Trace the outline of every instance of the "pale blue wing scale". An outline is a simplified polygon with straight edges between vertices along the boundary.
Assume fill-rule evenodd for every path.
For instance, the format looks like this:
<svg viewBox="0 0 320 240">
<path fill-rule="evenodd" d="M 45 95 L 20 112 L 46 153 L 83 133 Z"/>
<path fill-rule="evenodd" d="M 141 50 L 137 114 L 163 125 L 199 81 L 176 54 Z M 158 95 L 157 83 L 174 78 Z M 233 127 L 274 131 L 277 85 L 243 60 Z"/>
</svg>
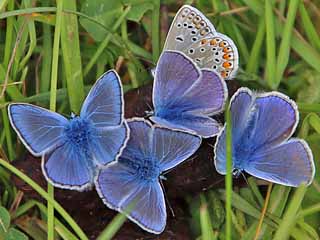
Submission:
<svg viewBox="0 0 320 240">
<path fill-rule="evenodd" d="M 29 104 L 19 103 L 9 104 L 8 110 L 10 121 L 12 126 L 17 133 L 20 138 L 27 148 L 36 156 L 40 156 L 49 149 L 54 147 L 64 141 L 64 136 L 63 132 L 68 123 L 68 120 L 59 114 L 40 107 Z"/>
<path fill-rule="evenodd" d="M 302 184 L 310 184 L 313 179 L 315 170 L 312 153 L 308 145 L 305 141 L 298 139 L 293 139 L 272 148 L 262 148 L 251 156 L 246 163 L 243 169 L 250 174 L 258 178 L 284 185 L 296 187 Z"/>
<path fill-rule="evenodd" d="M 161 171 L 165 171 L 170 169 L 174 167 L 189 158 L 193 154 L 194 154 L 201 144 L 201 137 L 186 132 L 176 131 L 172 130 L 163 128 L 155 128 L 153 135 L 153 147 L 152 145 L 153 152 L 153 156 L 157 156 L 160 166 Z"/>
<path fill-rule="evenodd" d="M 94 168 L 92 160 L 85 152 L 81 151 L 75 146 L 68 142 L 44 154 L 43 159 L 42 166 L 44 174 L 46 177 L 52 184 L 61 188 L 80 190 L 84 189 L 91 185 L 96 171 Z"/>
<path fill-rule="evenodd" d="M 146 182 L 142 181 L 135 175 L 129 167 L 117 161 L 116 163 L 108 165 L 108 167 L 99 173 L 96 183 L 96 188 L 100 196 L 106 205 L 111 208 L 124 213 L 132 203 L 134 207 L 132 211 L 127 216 L 141 227 L 147 231 L 158 234 L 164 230 L 166 223 L 166 210 L 163 192 L 158 181 L 152 182 Z"/>
<path fill-rule="evenodd" d="M 80 117 L 90 119 L 93 123 L 95 127 L 107 127 L 121 125 L 123 122 L 124 109 L 123 108 L 123 93 L 120 79 L 118 75 L 114 70 L 110 70 L 101 76 L 97 81 L 90 91 L 86 99 L 85 100 L 81 110 Z"/>
</svg>

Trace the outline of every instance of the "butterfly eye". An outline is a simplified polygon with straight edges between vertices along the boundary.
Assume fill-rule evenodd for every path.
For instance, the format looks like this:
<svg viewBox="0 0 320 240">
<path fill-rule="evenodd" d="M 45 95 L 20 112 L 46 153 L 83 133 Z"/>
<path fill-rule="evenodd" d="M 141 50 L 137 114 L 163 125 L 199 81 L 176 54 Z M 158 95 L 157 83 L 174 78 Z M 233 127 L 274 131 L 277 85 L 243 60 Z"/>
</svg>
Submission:
<svg viewBox="0 0 320 240">
<path fill-rule="evenodd" d="M 197 41 L 197 37 L 192 37 L 192 42 L 196 42 Z"/>
</svg>

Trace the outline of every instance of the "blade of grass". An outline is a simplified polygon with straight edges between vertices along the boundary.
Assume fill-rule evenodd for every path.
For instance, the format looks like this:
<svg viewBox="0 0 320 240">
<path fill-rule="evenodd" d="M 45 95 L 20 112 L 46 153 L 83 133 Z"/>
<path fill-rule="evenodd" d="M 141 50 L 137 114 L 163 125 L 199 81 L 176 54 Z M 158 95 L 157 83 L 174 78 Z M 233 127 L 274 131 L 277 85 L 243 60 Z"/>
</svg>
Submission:
<svg viewBox="0 0 320 240">
<path fill-rule="evenodd" d="M 272 5 L 271 1 L 266 0 L 265 3 L 265 13 L 266 35 L 266 47 L 267 51 L 266 68 L 266 76 L 267 82 L 270 88 L 275 90 L 277 86 L 275 82 L 276 64 L 276 53 L 275 55 L 276 47 L 275 40 L 274 15 L 272 9 Z"/>
<path fill-rule="evenodd" d="M 6 31 L 5 48 L 3 62 L 3 64 L 5 68 L 8 66 L 12 48 L 13 38 L 13 31 L 14 17 L 9 17 L 6 22 L 7 23 L 6 27 Z M 14 0 L 8 0 L 8 4 L 7 11 L 12 11 L 14 8 Z"/>
<path fill-rule="evenodd" d="M 160 54 L 160 32 L 160 0 L 155 0 L 153 1 L 152 20 L 152 45 L 153 63 L 155 64 Z"/>
<path fill-rule="evenodd" d="M 201 234 L 201 239 L 204 240 L 214 240 L 216 239 L 213 233 L 213 230 L 209 214 L 208 210 L 208 206 L 206 202 L 205 198 L 202 194 L 201 196 L 200 215 Z"/>
<path fill-rule="evenodd" d="M 121 24 L 125 19 L 131 8 L 131 6 L 127 6 L 123 13 L 122 14 L 115 23 L 113 27 L 112 28 L 111 32 L 109 32 L 106 36 L 106 38 L 102 41 L 94 54 L 90 60 L 85 67 L 83 73 L 84 76 L 86 76 L 94 65 L 100 56 L 111 40 L 112 34 L 114 32 L 119 28 Z"/>
<path fill-rule="evenodd" d="M 301 206 L 301 203 L 303 199 L 307 189 L 307 186 L 303 185 L 296 190 L 292 198 L 281 222 L 275 234 L 274 239 L 275 240 L 283 240 L 288 239 L 288 238 L 290 234 L 290 230 L 294 225 L 296 221 L 296 215 Z"/>
<path fill-rule="evenodd" d="M 225 201 L 226 207 L 226 235 L 226 239 L 232 239 L 232 207 L 231 209 L 232 203 L 232 130 L 231 113 L 228 107 L 225 114 L 226 116 L 226 174 L 225 179 L 226 199 L 226 203 Z"/>
<path fill-rule="evenodd" d="M 62 20 L 63 0 L 58 0 L 56 1 L 57 7 L 56 20 L 55 27 L 53 47 L 52 63 L 51 78 L 50 103 L 50 110 L 55 112 L 56 108 L 56 96 L 57 88 L 58 66 L 59 55 L 60 37 Z M 48 214 L 47 212 L 48 220 L 47 225 L 48 229 L 48 233 L 47 235 L 49 240 L 53 240 L 54 238 L 54 210 L 53 206 L 49 201 L 48 203 L 48 210 L 47 208 Z M 54 188 L 49 182 L 48 184 L 48 193 L 50 197 L 54 199 Z"/>
<path fill-rule="evenodd" d="M 283 76 L 283 74 L 287 66 L 289 61 L 290 51 L 290 45 L 293 28 L 296 15 L 300 0 L 290 0 L 289 3 L 287 18 L 283 29 L 282 38 L 279 49 L 279 54 L 277 60 L 276 75 L 274 81 L 274 89 L 278 88 L 279 85 Z"/>
<path fill-rule="evenodd" d="M 42 64 L 40 82 L 40 92 L 45 92 L 49 90 L 50 84 L 50 74 L 52 55 L 52 39 L 51 26 L 47 24 L 42 24 L 43 30 L 43 42 L 41 54 L 42 58 Z M 45 6 L 49 5 L 49 0 L 45 0 L 41 2 L 44 7 Z"/>
<path fill-rule="evenodd" d="M 57 202 L 44 190 L 35 182 L 30 178 L 22 172 L 10 164 L 2 159 L 0 159 L 0 165 L 7 169 L 20 178 L 29 185 L 42 197 L 48 202 L 52 204 L 56 210 L 63 218 L 69 225 L 79 237 L 82 240 L 88 240 L 88 238 L 77 224 L 68 213 L 64 210 L 62 206 Z"/>
<path fill-rule="evenodd" d="M 78 114 L 80 110 L 84 97 L 84 90 L 81 59 L 79 39 L 78 24 L 77 16 L 73 14 L 68 14 L 64 13 L 62 17 L 61 38 L 61 47 L 63 58 L 63 63 L 67 85 L 70 107 L 72 112 Z M 70 0 L 65 2 L 63 8 L 72 11 L 76 11 L 76 0 Z"/>
<path fill-rule="evenodd" d="M 265 33 L 266 26 L 264 18 L 261 18 L 259 23 L 257 31 L 255 40 L 252 47 L 250 56 L 249 57 L 248 62 L 246 66 L 246 71 L 249 73 L 257 74 L 258 72 L 259 63 L 262 47 L 264 41 Z"/>
<path fill-rule="evenodd" d="M 320 50 L 320 38 L 315 27 L 314 26 L 310 17 L 306 9 L 303 1 L 302 1 L 299 6 L 299 11 L 301 19 L 302 25 L 306 34 L 308 39 L 312 45 L 318 49 L 319 52 Z"/>
<path fill-rule="evenodd" d="M 97 240 L 108 240 L 113 238 L 113 237 L 127 219 L 126 215 L 130 213 L 133 209 L 136 204 L 136 202 L 131 202 L 133 203 L 130 203 L 127 209 L 122 213 L 117 214 L 117 216 L 113 218 L 113 219 L 108 225 L 99 235 L 97 238 Z"/>
<path fill-rule="evenodd" d="M 258 240 L 260 233 L 262 225 L 269 202 L 272 186 L 272 183 L 269 183 L 268 186 L 267 192 L 264 204 L 259 221 L 254 238 L 254 240 Z"/>
</svg>

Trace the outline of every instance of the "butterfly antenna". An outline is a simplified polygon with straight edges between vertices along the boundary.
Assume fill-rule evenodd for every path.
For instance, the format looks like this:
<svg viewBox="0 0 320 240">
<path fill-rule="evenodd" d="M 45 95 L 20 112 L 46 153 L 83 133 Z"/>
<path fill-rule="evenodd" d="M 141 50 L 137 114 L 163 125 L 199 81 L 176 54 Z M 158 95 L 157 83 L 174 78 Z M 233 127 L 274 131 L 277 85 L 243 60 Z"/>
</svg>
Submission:
<svg viewBox="0 0 320 240">
<path fill-rule="evenodd" d="M 173 209 L 170 203 L 165 191 L 164 192 L 165 189 L 163 184 L 160 177 L 160 183 L 164 193 L 165 201 L 166 201 L 170 211 L 173 217 L 175 217 L 175 214 Z"/>
<path fill-rule="evenodd" d="M 215 182 L 207 187 L 202 188 L 202 191 L 206 191 L 210 189 L 215 186 L 224 181 L 224 178 L 221 179 Z"/>
<path fill-rule="evenodd" d="M 243 172 L 242 170 L 241 172 L 240 172 L 244 179 L 247 185 L 249 186 L 248 180 L 247 179 L 244 173 Z"/>
</svg>

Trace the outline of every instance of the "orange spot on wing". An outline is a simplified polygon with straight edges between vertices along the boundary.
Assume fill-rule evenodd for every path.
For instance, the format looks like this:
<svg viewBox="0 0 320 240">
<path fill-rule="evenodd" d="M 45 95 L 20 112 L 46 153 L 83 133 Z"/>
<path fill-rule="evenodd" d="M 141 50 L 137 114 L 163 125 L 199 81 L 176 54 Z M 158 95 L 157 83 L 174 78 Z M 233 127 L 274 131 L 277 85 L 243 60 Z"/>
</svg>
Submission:
<svg viewBox="0 0 320 240">
<path fill-rule="evenodd" d="M 230 68 L 232 66 L 230 62 L 224 62 L 223 65 L 224 68 Z"/>
<path fill-rule="evenodd" d="M 211 39 L 213 40 L 210 40 L 210 45 L 211 45 L 215 46 L 217 43 L 215 39 Z"/>
<path fill-rule="evenodd" d="M 202 39 L 201 42 L 202 45 L 207 43 L 207 40 L 206 39 Z"/>
</svg>

